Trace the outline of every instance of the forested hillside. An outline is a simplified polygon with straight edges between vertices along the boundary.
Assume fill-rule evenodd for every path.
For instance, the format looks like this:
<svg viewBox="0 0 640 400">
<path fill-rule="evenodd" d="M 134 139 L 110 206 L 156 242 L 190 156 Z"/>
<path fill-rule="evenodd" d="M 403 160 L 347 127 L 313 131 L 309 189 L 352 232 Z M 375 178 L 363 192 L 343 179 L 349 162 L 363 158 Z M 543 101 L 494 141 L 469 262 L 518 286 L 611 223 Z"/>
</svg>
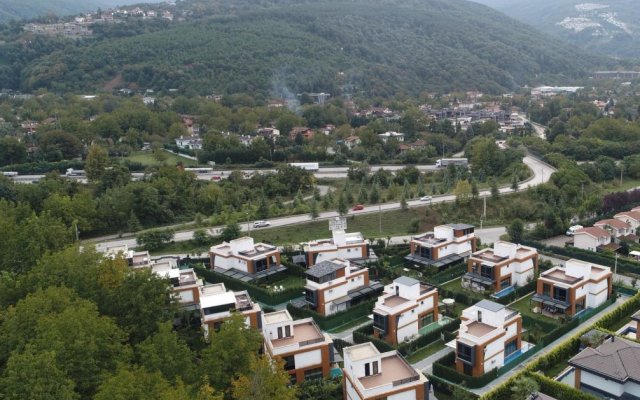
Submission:
<svg viewBox="0 0 640 400">
<path fill-rule="evenodd" d="M 7 21 L 13 19 L 30 19 L 35 18 L 49 14 L 54 14 L 59 16 L 68 15 L 91 11 L 95 10 L 100 7 L 105 8 L 120 5 L 131 4 L 141 2 L 136 0 L 25 0 L 0 0 L 0 22 Z M 157 2 L 153 0 L 145 0 L 145 2 Z"/>
<path fill-rule="evenodd" d="M 475 89 L 492 92 L 498 92 L 542 79 L 553 84 L 554 76 L 579 77 L 593 68 L 593 58 L 549 38 L 486 7 L 462 0 L 432 0 L 404 2 L 355 0 L 350 2 L 324 0 L 311 3 L 285 1 L 239 3 L 235 9 L 158 31 L 119 39 L 67 46 L 13 70 L 15 84 L 25 90 L 47 88 L 59 91 L 101 89 L 108 81 L 123 86 L 158 89 L 181 89 L 188 93 L 271 92 L 285 87 L 293 92 L 318 91 L 337 93 L 343 85 L 372 95 L 415 94 L 425 90 Z"/>
<path fill-rule="evenodd" d="M 640 9 L 636 0 L 610 0 L 595 2 L 588 2 L 581 0 L 542 0 L 534 2 L 527 0 L 473 0 L 492 7 L 508 15 L 531 25 L 546 33 L 553 34 L 563 39 L 595 52 L 618 57 L 640 57 Z"/>
</svg>

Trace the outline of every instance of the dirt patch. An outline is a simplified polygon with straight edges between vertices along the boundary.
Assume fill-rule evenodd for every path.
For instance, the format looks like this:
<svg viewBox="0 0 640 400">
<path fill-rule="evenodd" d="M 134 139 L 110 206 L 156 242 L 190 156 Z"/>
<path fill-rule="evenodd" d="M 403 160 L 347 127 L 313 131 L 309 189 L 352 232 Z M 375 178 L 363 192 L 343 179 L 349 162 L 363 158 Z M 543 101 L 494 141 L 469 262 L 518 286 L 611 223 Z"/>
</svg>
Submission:
<svg viewBox="0 0 640 400">
<path fill-rule="evenodd" d="M 118 73 L 112 80 L 108 82 L 104 85 L 103 89 L 107 91 L 111 91 L 117 87 L 121 86 L 124 81 L 122 75 L 122 73 Z"/>
</svg>

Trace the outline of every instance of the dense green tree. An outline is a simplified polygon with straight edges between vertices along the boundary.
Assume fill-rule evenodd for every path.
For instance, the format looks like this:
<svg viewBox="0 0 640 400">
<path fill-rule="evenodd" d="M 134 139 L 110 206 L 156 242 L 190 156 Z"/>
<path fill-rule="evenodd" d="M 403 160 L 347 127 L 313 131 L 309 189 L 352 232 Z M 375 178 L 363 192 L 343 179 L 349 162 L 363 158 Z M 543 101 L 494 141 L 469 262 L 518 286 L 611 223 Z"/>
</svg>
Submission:
<svg viewBox="0 0 640 400">
<path fill-rule="evenodd" d="M 273 399 L 292 400 L 296 400 L 296 387 L 289 385 L 290 381 L 288 373 L 283 369 L 284 363 L 280 360 L 274 360 L 266 355 L 258 357 L 254 357 L 247 372 L 232 382 L 233 387 L 232 390 L 234 400 L 269 400 Z"/>
<path fill-rule="evenodd" d="M 189 348 L 178 336 L 173 330 L 172 324 L 169 321 L 159 324 L 157 332 L 152 336 L 148 337 L 136 347 L 136 354 L 140 364 L 149 371 L 159 371 L 168 381 L 176 383 L 179 378 L 185 381 L 192 381 L 196 375 L 193 366 L 193 359 L 194 355 Z"/>
<path fill-rule="evenodd" d="M 242 233 L 240 226 L 236 221 L 232 220 L 227 223 L 220 234 L 220 238 L 224 241 L 228 241 L 239 238 Z"/>
<path fill-rule="evenodd" d="M 26 146 L 17 139 L 13 137 L 2 137 L 0 140 L 0 166 L 5 165 L 17 164 L 25 162 L 27 158 Z"/>
<path fill-rule="evenodd" d="M 96 145 L 92 145 L 89 149 L 85 163 L 85 169 L 87 178 L 91 181 L 95 181 L 101 178 L 108 163 L 108 155 L 106 151 L 101 147 Z"/>
<path fill-rule="evenodd" d="M 58 367 L 55 354 L 51 351 L 35 352 L 30 348 L 23 352 L 16 353 L 10 358 L 0 379 L 0 393 L 3 393 L 3 399 L 14 400 L 32 399 L 37 400 L 74 400 L 79 399 L 79 395 L 74 391 L 75 383 Z"/>
<path fill-rule="evenodd" d="M 142 367 L 132 367 L 120 366 L 116 373 L 107 378 L 100 386 L 94 398 L 96 400 L 191 400 L 187 389 L 181 382 L 175 383 L 171 383 L 164 378 L 159 372 L 150 372 Z"/>
<path fill-rule="evenodd" d="M 514 243 L 522 243 L 524 232 L 524 224 L 522 220 L 518 219 L 514 219 L 509 226 L 507 230 L 510 238 L 510 241 Z"/>
<path fill-rule="evenodd" d="M 341 215 L 346 215 L 348 212 L 348 205 L 346 195 L 344 191 L 345 190 L 341 191 L 341 192 L 338 197 L 337 212 Z"/>
<path fill-rule="evenodd" d="M 218 331 L 213 330 L 209 331 L 209 345 L 201 353 L 201 369 L 207 372 L 211 385 L 216 389 L 222 391 L 230 390 L 231 382 L 239 376 L 252 370 L 251 366 L 262 344 L 262 335 L 253 328 L 247 327 L 244 316 L 238 314 L 234 314 L 225 321 Z"/>
<path fill-rule="evenodd" d="M 535 380 L 529 377 L 521 376 L 512 383 L 511 390 L 512 394 L 511 399 L 514 400 L 527 400 L 534 394 L 539 390 L 539 386 Z"/>
<path fill-rule="evenodd" d="M 175 233 L 171 230 L 155 230 L 139 234 L 136 239 L 139 245 L 146 249 L 151 251 L 159 249 L 166 245 L 172 241 Z"/>
</svg>

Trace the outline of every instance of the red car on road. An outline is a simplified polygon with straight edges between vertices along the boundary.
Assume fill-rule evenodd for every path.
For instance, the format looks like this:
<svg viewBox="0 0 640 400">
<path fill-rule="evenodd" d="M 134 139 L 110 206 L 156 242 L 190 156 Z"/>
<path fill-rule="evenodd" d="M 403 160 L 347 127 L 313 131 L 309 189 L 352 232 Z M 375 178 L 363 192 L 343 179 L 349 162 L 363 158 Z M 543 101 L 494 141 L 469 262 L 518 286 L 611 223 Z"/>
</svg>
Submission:
<svg viewBox="0 0 640 400">
<path fill-rule="evenodd" d="M 352 211 L 357 211 L 365 209 L 363 208 L 365 207 L 361 204 L 359 204 L 355 205 L 352 209 Z"/>
</svg>

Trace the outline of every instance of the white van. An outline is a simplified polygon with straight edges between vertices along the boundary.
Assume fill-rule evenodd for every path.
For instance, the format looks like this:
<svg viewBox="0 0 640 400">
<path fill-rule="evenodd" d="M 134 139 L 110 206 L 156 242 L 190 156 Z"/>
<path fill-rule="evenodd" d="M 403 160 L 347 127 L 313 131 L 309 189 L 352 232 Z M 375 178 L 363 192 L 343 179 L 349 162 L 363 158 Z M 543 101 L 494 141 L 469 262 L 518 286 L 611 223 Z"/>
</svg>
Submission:
<svg viewBox="0 0 640 400">
<path fill-rule="evenodd" d="M 260 221 L 255 221 L 253 225 L 254 228 L 266 227 L 270 226 L 270 223 L 266 221 L 258 220 Z"/>
<path fill-rule="evenodd" d="M 570 227 L 569 228 L 566 232 L 567 237 L 568 236 L 572 236 L 578 231 L 584 228 L 580 225 L 575 225 Z"/>
</svg>

